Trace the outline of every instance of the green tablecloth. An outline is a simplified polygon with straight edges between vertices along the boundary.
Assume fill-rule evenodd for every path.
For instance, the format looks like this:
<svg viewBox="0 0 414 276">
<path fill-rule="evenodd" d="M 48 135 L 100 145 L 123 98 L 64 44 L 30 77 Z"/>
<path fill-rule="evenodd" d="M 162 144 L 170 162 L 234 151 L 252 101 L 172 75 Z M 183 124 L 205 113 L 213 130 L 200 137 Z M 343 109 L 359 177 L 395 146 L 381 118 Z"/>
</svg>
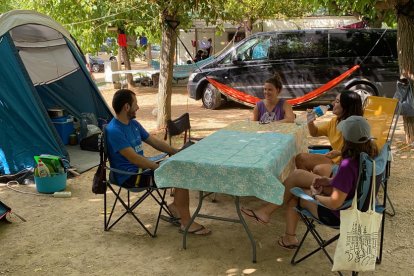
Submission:
<svg viewBox="0 0 414 276">
<path fill-rule="evenodd" d="M 255 196 L 269 202 L 281 204 L 283 200 L 284 187 L 280 180 L 282 174 L 286 174 L 286 168 L 290 166 L 290 172 L 293 162 L 293 157 L 302 150 L 303 136 L 303 127 L 292 124 L 280 124 L 258 125 L 257 122 L 243 122 L 233 124 L 226 128 L 218 131 L 162 162 L 160 167 L 155 172 L 155 181 L 158 187 L 175 187 L 212 192 L 224 193 L 239 196 Z M 274 132 L 278 128 L 282 133 Z"/>
</svg>

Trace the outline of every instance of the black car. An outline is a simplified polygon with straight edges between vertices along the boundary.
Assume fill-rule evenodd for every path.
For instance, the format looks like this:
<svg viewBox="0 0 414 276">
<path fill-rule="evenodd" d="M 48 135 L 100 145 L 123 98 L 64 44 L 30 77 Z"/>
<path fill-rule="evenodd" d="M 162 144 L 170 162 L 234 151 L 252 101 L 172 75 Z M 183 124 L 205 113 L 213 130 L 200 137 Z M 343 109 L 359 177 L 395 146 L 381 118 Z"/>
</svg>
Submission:
<svg viewBox="0 0 414 276">
<path fill-rule="evenodd" d="M 96 73 L 99 72 L 103 72 L 104 70 L 104 62 L 101 58 L 93 56 L 89 56 L 89 63 L 92 71 Z"/>
<path fill-rule="evenodd" d="M 376 95 L 392 97 L 395 89 L 395 83 L 399 76 L 396 43 L 397 30 L 371 29 L 319 29 L 315 30 L 303 30 L 257 33 L 243 40 L 229 50 L 194 72 L 190 77 L 187 88 L 190 97 L 197 100 L 202 99 L 205 107 L 211 109 L 217 109 L 225 99 L 231 99 L 222 94 L 205 79 L 207 75 L 221 83 L 248 94 L 263 99 L 263 85 L 265 81 L 277 72 L 281 75 L 284 86 L 279 97 L 287 99 L 297 98 L 319 87 L 343 73 L 353 66 L 362 62 L 361 67 L 343 82 L 311 103 L 318 104 L 331 102 L 340 90 L 345 89 L 355 90 L 364 98 L 369 95 Z"/>
</svg>

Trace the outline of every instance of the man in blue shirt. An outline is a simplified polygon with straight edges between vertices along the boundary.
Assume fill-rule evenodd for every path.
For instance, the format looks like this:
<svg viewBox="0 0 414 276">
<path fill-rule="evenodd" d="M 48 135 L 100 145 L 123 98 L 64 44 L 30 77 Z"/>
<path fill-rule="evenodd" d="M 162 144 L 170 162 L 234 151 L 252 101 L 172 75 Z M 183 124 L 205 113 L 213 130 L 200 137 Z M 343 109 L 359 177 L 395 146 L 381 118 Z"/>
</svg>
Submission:
<svg viewBox="0 0 414 276">
<path fill-rule="evenodd" d="M 143 141 L 159 151 L 174 154 L 178 151 L 166 143 L 153 137 L 144 129 L 140 123 L 135 120 L 137 110 L 139 109 L 135 93 L 130 90 L 122 89 L 116 92 L 113 97 L 112 106 L 116 114 L 115 118 L 113 118 L 106 128 L 108 148 L 108 153 L 111 167 L 125 171 L 134 172 L 147 169 L 156 170 L 159 165 L 145 157 L 143 151 Z M 181 233 L 190 220 L 189 203 L 189 194 L 188 190 L 177 188 L 175 190 L 174 201 L 168 207 L 172 214 L 176 217 L 180 218 L 181 225 L 180 229 Z M 132 176 L 115 174 L 115 180 L 123 186 L 131 187 L 137 184 L 140 186 L 144 177 L 137 179 L 137 176 Z M 193 222 L 188 232 L 199 235 L 209 235 L 211 231 L 198 223 Z"/>
</svg>

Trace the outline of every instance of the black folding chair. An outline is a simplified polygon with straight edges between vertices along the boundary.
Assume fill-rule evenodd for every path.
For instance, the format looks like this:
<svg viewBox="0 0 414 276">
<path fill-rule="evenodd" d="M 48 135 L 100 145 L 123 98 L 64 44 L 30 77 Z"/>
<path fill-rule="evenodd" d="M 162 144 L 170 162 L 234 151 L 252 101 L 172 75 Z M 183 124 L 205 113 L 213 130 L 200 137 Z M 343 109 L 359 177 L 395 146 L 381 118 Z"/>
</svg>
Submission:
<svg viewBox="0 0 414 276">
<path fill-rule="evenodd" d="M 159 189 L 154 185 L 153 176 L 153 172 L 150 170 L 145 170 L 141 172 L 135 173 L 128 172 L 112 168 L 105 163 L 108 157 L 107 150 L 107 142 L 106 129 L 104 128 L 103 134 L 100 143 L 103 143 L 100 148 L 104 155 L 103 162 L 106 169 L 110 171 L 109 178 L 106 183 L 108 189 L 112 192 L 115 198 L 108 216 L 107 214 L 108 208 L 108 190 L 104 195 L 104 230 L 108 231 L 120 221 L 127 214 L 131 215 L 134 219 L 151 237 L 155 237 L 157 232 L 160 217 L 163 210 L 167 213 L 169 217 L 173 217 L 168 208 L 165 199 L 166 189 Z M 152 232 L 150 230 L 142 221 L 139 217 L 136 211 L 137 209 L 147 198 L 151 198 L 156 202 L 159 207 L 155 222 L 155 226 Z M 145 182 L 146 186 L 144 187 L 136 187 L 128 188 L 121 185 L 123 183 L 117 183 L 114 176 L 114 173 L 140 177 L 140 182 L 141 184 Z M 161 160 L 168 154 L 162 154 L 155 157 L 149 158 L 153 161 Z M 121 203 L 122 209 L 121 214 L 114 212 L 118 209 L 119 206 L 118 202 Z M 131 200 L 131 194 L 140 194 L 136 200 Z M 115 220 L 115 213 L 119 216 Z"/>
<path fill-rule="evenodd" d="M 191 129 L 189 113 L 184 113 L 184 114 L 177 118 L 173 120 L 168 120 L 165 134 L 164 139 L 165 141 L 168 137 L 169 144 L 172 145 L 172 137 L 180 135 L 184 133 L 182 147 L 184 148 L 193 144 L 197 140 L 201 140 L 198 138 L 192 138 L 191 135 Z"/>
<path fill-rule="evenodd" d="M 291 260 L 291 264 L 295 265 L 299 263 L 320 251 L 324 253 L 332 265 L 334 261 L 326 249 L 327 246 L 339 239 L 339 233 L 328 239 L 323 238 L 321 234 L 317 231 L 317 226 L 327 226 L 327 227 L 339 230 L 339 226 L 330 226 L 323 223 L 315 217 L 313 216 L 311 212 L 301 206 L 297 206 L 296 209 L 301 219 L 304 223 L 307 229 L 296 250 Z M 365 211 L 368 207 L 369 201 L 369 195 L 372 189 L 371 184 L 373 168 L 373 163 L 371 158 L 363 152 L 360 157 L 358 182 L 357 191 L 358 198 L 357 203 L 358 209 Z M 318 244 L 317 248 L 311 251 L 297 260 L 297 256 L 303 249 L 303 245 L 310 232 Z M 296 187 L 291 189 L 291 193 L 300 198 L 300 200 L 305 200 L 312 201 L 318 204 L 320 204 L 304 192 L 301 188 Z M 344 204 L 338 209 L 346 209 L 350 207 L 353 199 L 351 199 L 344 202 Z M 376 212 L 384 213 L 384 209 L 380 205 L 376 207 Z M 357 271 L 351 274 L 357 275 Z M 339 275 L 344 275 L 340 272 L 338 272 Z M 379 186 L 378 180 L 376 185 Z M 382 252 L 382 244 L 380 249 Z"/>
<path fill-rule="evenodd" d="M 169 145 L 172 145 L 172 137 L 184 134 L 183 137 L 183 141 L 180 149 L 184 149 L 194 144 L 194 141 L 202 140 L 199 138 L 192 138 L 191 135 L 191 129 L 189 113 L 184 113 L 179 117 L 173 120 L 168 120 L 165 134 L 164 139 L 165 140 L 168 138 Z M 174 188 L 171 188 L 170 196 L 174 196 Z"/>
</svg>

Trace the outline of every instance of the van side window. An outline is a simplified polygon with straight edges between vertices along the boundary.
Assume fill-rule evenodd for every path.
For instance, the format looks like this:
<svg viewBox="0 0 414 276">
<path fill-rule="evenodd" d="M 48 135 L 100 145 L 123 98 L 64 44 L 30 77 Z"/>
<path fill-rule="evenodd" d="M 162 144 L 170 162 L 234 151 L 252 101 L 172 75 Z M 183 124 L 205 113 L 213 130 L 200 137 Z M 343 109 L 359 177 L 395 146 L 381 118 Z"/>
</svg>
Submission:
<svg viewBox="0 0 414 276">
<path fill-rule="evenodd" d="M 332 57 L 353 57 L 358 56 L 355 50 L 354 42 L 352 41 L 353 37 L 352 33 L 350 32 L 344 32 L 342 33 L 331 33 L 329 36 L 329 56 Z"/>
<path fill-rule="evenodd" d="M 272 46 L 269 51 L 269 59 L 287 59 L 310 58 L 323 58 L 327 57 L 327 34 L 322 32 L 318 33 L 294 32 L 296 33 L 284 33 L 278 34 L 276 39 L 273 41 Z"/>
<path fill-rule="evenodd" d="M 396 44 L 397 38 L 397 32 L 388 30 L 385 34 L 385 40 L 390 50 L 391 54 L 394 58 L 396 58 L 398 57 L 397 46 L 397 42 Z"/>
<path fill-rule="evenodd" d="M 392 49 L 384 38 L 380 39 L 382 33 L 373 31 L 371 32 L 364 32 L 351 30 L 340 33 L 330 33 L 330 57 L 360 57 L 362 58 L 369 54 L 372 49 L 370 56 L 393 56 Z M 377 42 L 378 40 L 378 44 L 373 48 Z"/>
<path fill-rule="evenodd" d="M 255 37 L 247 41 L 234 50 L 228 55 L 223 59 L 222 64 L 227 64 L 232 63 L 235 58 L 238 61 L 248 61 L 266 59 L 268 58 L 268 51 L 270 44 L 270 36 L 258 36 L 260 37 Z"/>
</svg>

